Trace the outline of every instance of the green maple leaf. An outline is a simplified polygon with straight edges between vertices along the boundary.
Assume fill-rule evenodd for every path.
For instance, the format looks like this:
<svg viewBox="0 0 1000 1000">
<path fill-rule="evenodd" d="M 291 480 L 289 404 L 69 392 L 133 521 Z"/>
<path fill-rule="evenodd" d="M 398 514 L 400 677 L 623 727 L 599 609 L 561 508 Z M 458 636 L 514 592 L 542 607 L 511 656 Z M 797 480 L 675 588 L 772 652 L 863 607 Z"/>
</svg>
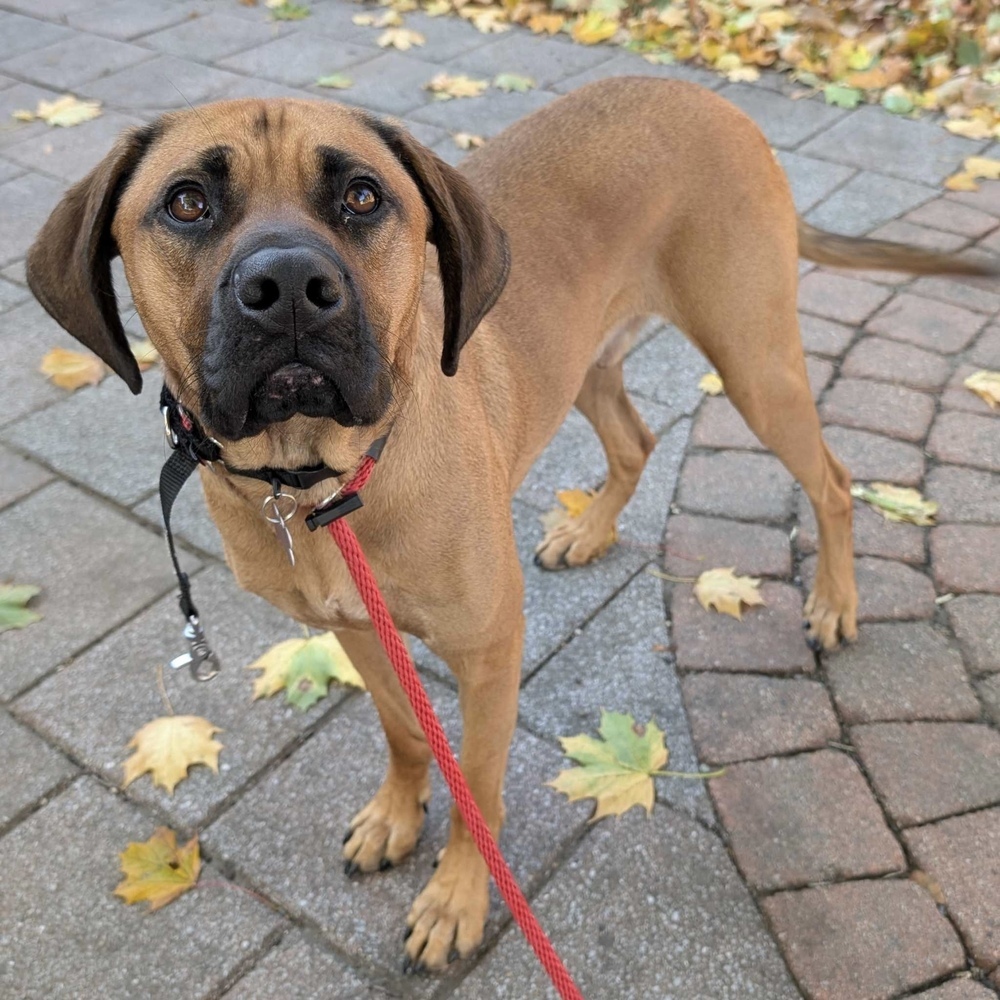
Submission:
<svg viewBox="0 0 1000 1000">
<path fill-rule="evenodd" d="M 364 689 L 364 683 L 334 634 L 328 632 L 305 639 L 291 639 L 277 644 L 247 668 L 264 671 L 254 682 L 254 698 L 269 697 L 284 688 L 289 703 L 304 711 L 327 694 L 331 682 Z"/>
<path fill-rule="evenodd" d="M 591 822 L 608 815 L 620 815 L 636 805 L 643 806 L 649 815 L 654 803 L 654 776 L 671 776 L 701 778 L 713 777 L 722 772 L 687 775 L 662 770 L 669 759 L 663 731 L 652 720 L 645 726 L 638 726 L 631 715 L 602 710 L 599 732 L 602 739 L 581 735 L 559 738 L 565 755 L 581 766 L 562 771 L 549 785 L 567 796 L 570 802 L 593 797 L 596 802 Z"/>
<path fill-rule="evenodd" d="M 352 79 L 344 73 L 334 73 L 329 75 L 321 77 L 316 80 L 316 85 L 324 88 L 341 89 L 347 89 L 351 87 L 353 83 Z"/>
<path fill-rule="evenodd" d="M 836 84 L 830 84 L 823 88 L 826 103 L 848 109 L 853 109 L 862 101 L 863 93 L 860 89 Z"/>
<path fill-rule="evenodd" d="M 523 93 L 535 88 L 537 83 L 529 77 L 511 73 L 501 73 L 494 78 L 493 86 L 505 92 L 514 92 Z"/>
<path fill-rule="evenodd" d="M 41 588 L 31 585 L 0 585 L 0 633 L 13 629 L 19 629 L 38 621 L 42 618 L 41 614 L 26 607 L 29 601 L 40 593 Z"/>
</svg>

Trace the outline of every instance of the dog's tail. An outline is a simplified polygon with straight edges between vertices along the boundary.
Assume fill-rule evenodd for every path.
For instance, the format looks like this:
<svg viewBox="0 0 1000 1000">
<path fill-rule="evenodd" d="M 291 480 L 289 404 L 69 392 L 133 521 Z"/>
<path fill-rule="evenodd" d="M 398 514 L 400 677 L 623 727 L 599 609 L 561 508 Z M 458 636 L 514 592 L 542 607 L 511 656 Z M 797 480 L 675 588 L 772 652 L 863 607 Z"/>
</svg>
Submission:
<svg viewBox="0 0 1000 1000">
<path fill-rule="evenodd" d="M 994 264 L 961 257 L 953 253 L 942 253 L 882 240 L 841 236 L 816 229 L 799 218 L 798 223 L 799 256 L 829 266 L 870 270 L 892 270 L 917 274 L 948 274 L 1000 276 L 1000 261 Z"/>
</svg>

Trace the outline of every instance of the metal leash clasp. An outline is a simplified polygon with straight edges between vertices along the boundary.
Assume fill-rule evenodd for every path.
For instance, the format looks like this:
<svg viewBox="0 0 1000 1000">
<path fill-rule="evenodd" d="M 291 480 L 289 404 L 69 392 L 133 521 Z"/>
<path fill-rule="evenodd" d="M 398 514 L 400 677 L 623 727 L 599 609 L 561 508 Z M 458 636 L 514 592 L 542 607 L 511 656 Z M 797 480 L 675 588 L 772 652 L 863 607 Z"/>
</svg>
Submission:
<svg viewBox="0 0 1000 1000">
<path fill-rule="evenodd" d="M 281 491 L 279 480 L 274 480 L 272 484 L 272 493 L 265 498 L 262 506 L 264 518 L 270 523 L 276 538 L 286 553 L 292 567 L 296 565 L 292 538 L 286 523 L 294 516 L 298 509 L 298 502 L 292 495 Z M 286 510 L 282 511 L 282 501 L 286 501 Z"/>
<path fill-rule="evenodd" d="M 189 651 L 172 659 L 168 665 L 173 669 L 178 669 L 189 665 L 192 678 L 198 681 L 208 681 L 218 674 L 221 666 L 216 653 L 209 646 L 205 633 L 197 616 L 192 615 L 188 619 L 183 631 L 184 636 L 188 643 Z"/>
</svg>

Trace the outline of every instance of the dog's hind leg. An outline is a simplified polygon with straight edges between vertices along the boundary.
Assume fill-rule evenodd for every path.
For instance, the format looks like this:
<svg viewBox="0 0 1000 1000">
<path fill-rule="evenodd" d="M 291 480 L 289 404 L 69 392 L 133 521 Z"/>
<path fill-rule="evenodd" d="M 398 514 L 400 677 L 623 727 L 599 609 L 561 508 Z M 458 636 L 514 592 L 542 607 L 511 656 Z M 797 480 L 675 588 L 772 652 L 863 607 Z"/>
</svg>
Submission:
<svg viewBox="0 0 1000 1000">
<path fill-rule="evenodd" d="M 608 476 L 590 506 L 577 518 L 565 522 L 551 529 L 536 549 L 535 563 L 543 568 L 552 570 L 583 565 L 602 555 L 612 544 L 616 519 L 634 492 L 656 440 L 632 405 L 624 387 L 622 369 L 623 353 L 615 350 L 615 342 L 628 342 L 643 323 L 641 318 L 624 324 L 609 341 L 608 346 L 589 369 L 575 404 L 594 428 L 604 449 L 608 466 Z"/>
<path fill-rule="evenodd" d="M 376 795 L 351 821 L 344 839 L 343 854 L 346 873 L 370 872 L 391 867 L 405 858 L 416 845 L 425 818 L 425 807 L 430 795 L 429 772 L 430 751 L 411 708 L 373 629 L 337 630 L 336 635 L 370 691 L 386 735 L 389 752 L 387 775 Z"/>
</svg>

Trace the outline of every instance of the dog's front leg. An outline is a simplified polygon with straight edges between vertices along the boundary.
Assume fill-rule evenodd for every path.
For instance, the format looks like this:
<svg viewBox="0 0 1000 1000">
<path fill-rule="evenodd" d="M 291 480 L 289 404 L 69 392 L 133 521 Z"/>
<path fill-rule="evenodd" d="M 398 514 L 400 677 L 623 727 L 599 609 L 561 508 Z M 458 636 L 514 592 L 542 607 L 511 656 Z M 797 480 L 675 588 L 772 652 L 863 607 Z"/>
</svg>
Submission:
<svg viewBox="0 0 1000 1000">
<path fill-rule="evenodd" d="M 429 769 L 430 752 L 413 712 L 373 629 L 369 628 L 353 630 L 338 630 L 336 634 L 370 691 L 386 735 L 389 751 L 388 769 L 382 785 L 372 800 L 352 819 L 344 839 L 345 872 L 350 875 L 360 871 L 369 872 L 390 867 L 405 858 L 414 848 L 424 821 L 425 805 L 430 796 Z"/>
<path fill-rule="evenodd" d="M 519 597 L 516 612 L 506 617 L 501 635 L 479 650 L 444 656 L 458 679 L 463 728 L 461 766 L 474 797 L 494 835 L 498 835 L 503 821 L 502 789 L 511 739 L 515 728 L 524 624 Z M 488 906 L 489 873 L 464 823 L 453 806 L 449 839 L 433 877 L 414 903 L 408 917 L 405 970 L 441 969 L 456 956 L 468 956 L 481 942 Z"/>
</svg>

